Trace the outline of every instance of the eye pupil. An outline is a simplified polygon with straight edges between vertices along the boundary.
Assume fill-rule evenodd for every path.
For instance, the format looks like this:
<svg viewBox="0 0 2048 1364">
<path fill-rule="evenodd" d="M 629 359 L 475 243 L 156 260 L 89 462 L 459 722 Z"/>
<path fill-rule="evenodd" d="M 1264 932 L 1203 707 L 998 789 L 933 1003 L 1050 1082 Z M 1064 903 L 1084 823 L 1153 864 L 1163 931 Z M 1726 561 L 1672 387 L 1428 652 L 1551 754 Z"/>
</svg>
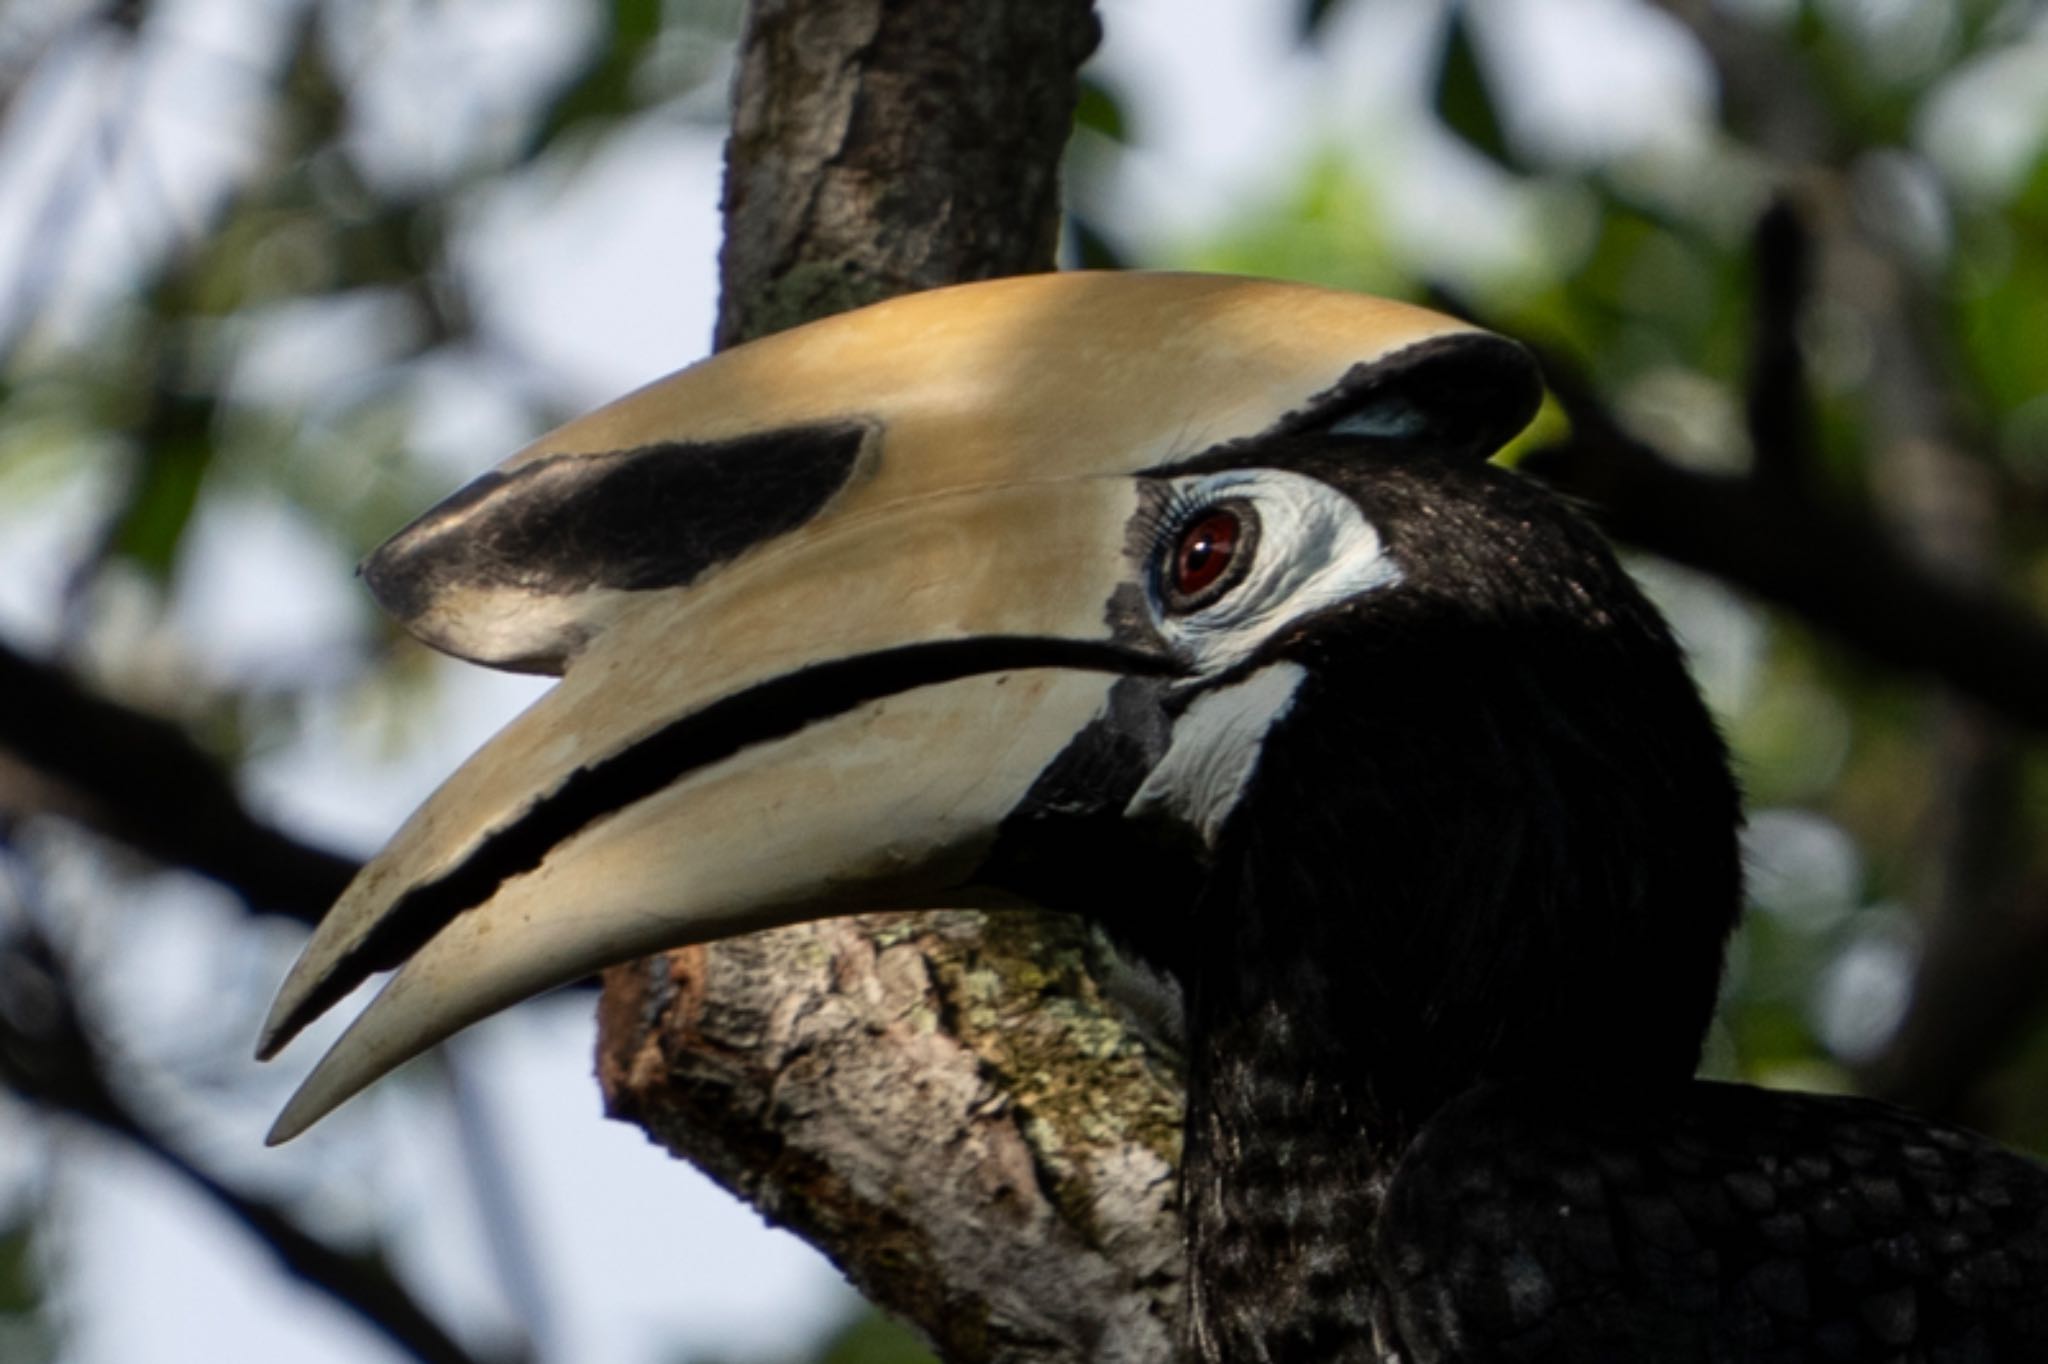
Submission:
<svg viewBox="0 0 2048 1364">
<path fill-rule="evenodd" d="M 1194 596 L 1215 582 L 1226 570 L 1238 551 L 1241 535 L 1241 525 L 1235 511 L 1219 508 L 1196 519 L 1182 532 L 1173 561 L 1172 588 L 1181 596 Z"/>
</svg>

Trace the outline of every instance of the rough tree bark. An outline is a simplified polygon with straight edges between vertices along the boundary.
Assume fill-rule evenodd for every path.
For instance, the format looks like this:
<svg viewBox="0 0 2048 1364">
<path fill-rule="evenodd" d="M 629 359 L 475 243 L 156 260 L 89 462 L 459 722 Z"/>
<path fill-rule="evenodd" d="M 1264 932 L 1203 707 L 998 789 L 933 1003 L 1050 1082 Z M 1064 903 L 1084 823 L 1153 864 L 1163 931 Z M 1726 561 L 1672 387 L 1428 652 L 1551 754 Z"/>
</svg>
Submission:
<svg viewBox="0 0 2048 1364">
<path fill-rule="evenodd" d="M 728 146 L 721 306 L 717 340 L 719 347 L 916 289 L 1053 268 L 1060 221 L 1059 169 L 1077 101 L 1077 70 L 1100 36 L 1090 0 L 992 0 L 966 5 L 936 0 L 756 0 L 744 35 Z"/>
<path fill-rule="evenodd" d="M 824 1250 L 873 1299 L 918 1326 L 945 1359 L 959 1361 L 1155 1361 L 1170 1356 L 1180 1265 L 1174 1178 L 1181 1103 L 1178 1069 L 1123 1018 L 1090 971 L 1095 946 L 1079 924 L 1045 915 L 956 913 L 870 917 L 791 929 L 648 960 L 607 973 L 598 1062 L 610 1108 Z M 1052 267 L 1058 224 L 1058 169 L 1076 98 L 1076 69 L 1098 37 L 1089 0 L 765 0 L 753 9 L 743 43 L 727 175 L 720 345 L 909 290 Z"/>
</svg>

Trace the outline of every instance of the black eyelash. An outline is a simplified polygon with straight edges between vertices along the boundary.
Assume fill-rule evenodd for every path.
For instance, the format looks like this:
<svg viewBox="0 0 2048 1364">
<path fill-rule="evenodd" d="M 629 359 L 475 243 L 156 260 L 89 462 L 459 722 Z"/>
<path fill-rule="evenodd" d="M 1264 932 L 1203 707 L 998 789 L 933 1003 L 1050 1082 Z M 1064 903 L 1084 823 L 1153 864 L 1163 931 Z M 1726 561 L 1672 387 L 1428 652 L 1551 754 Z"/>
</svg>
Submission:
<svg viewBox="0 0 2048 1364">
<path fill-rule="evenodd" d="M 1147 592 L 1161 615 L 1178 615 L 1200 609 L 1234 590 L 1244 579 L 1259 548 L 1261 526 L 1254 504 L 1240 493 L 1225 489 L 1211 489 L 1195 492 L 1171 483 L 1150 483 L 1133 524 L 1134 547 L 1141 562 L 1146 563 Z M 1222 576 L 1191 599 L 1182 599 L 1172 586 L 1172 563 L 1182 534 L 1199 520 L 1220 509 L 1228 509 L 1236 516 L 1241 533 L 1235 557 Z"/>
<path fill-rule="evenodd" d="M 1132 524 L 1132 540 L 1146 559 L 1155 558 L 1161 543 L 1223 500 L 1211 494 L 1198 493 L 1173 483 L 1148 481 L 1144 486 L 1145 494 Z"/>
</svg>

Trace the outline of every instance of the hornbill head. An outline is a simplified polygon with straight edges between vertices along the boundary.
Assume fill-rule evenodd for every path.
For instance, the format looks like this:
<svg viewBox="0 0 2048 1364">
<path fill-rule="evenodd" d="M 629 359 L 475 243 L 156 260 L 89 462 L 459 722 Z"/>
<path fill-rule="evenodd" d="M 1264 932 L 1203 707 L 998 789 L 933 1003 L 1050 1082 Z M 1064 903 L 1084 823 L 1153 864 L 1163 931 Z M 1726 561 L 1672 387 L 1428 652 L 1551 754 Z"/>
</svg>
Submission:
<svg viewBox="0 0 2048 1364">
<path fill-rule="evenodd" d="M 1106 915 L 1141 882 L 1202 878 L 1260 761 L 1262 741 L 1356 606 L 1413 578 L 1355 494 L 1383 461 L 1475 465 L 1528 421 L 1540 392 L 1531 363 L 1516 345 L 1415 307 L 1312 288 L 1221 277 L 1064 273 L 911 295 L 732 349 L 547 435 L 400 531 L 362 570 L 377 598 L 428 644 L 492 666 L 561 674 L 561 681 L 453 774 L 367 866 L 324 920 L 279 993 L 260 1046 L 266 1056 L 375 971 L 398 971 L 304 1083 L 271 1134 L 284 1141 L 414 1054 L 496 1009 L 609 964 L 690 942 L 862 909 L 1034 902 Z M 1116 848 L 1125 881 L 1067 852 Z"/>
</svg>

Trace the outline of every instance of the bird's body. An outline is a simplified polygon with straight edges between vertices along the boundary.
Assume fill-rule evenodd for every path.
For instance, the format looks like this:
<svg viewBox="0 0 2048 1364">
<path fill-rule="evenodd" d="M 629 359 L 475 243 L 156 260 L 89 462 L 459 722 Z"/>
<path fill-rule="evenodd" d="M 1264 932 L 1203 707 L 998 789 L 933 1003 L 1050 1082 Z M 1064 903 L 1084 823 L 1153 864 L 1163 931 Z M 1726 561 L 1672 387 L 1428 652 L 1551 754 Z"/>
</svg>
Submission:
<svg viewBox="0 0 2048 1364">
<path fill-rule="evenodd" d="M 1693 1081 L 1672 1090 L 1583 1096 L 1536 1083 L 1483 1087 L 1460 1098 L 1429 1125 L 1399 1167 L 1378 1239 L 1379 1272 L 1404 1360 L 1613 1361 L 1636 1359 L 1711 1364 L 1900 1360 L 1944 1364 L 2048 1358 L 2048 1184 L 2039 1168 L 1978 1137 L 1871 1102 Z"/>
<path fill-rule="evenodd" d="M 287 1136 L 406 1055 L 526 992 L 652 948 L 850 908 L 973 899 L 982 889 L 1088 915 L 1182 982 L 1190 1079 L 1182 1182 L 1192 1357 L 1205 1361 L 2048 1360 L 2048 1174 L 1983 1142 L 1868 1103 L 1767 1094 L 1692 1080 L 1740 897 L 1737 800 L 1723 749 L 1665 626 L 1590 528 L 1530 484 L 1478 461 L 1526 419 L 1536 388 L 1515 348 L 1428 314 L 1281 285 L 1130 276 L 1014 281 L 903 301 L 719 358 L 563 431 L 405 532 L 368 566 L 372 586 L 430 641 L 500 665 L 567 669 L 564 684 L 451 779 L 350 892 L 278 1000 L 269 1046 L 373 970 L 409 962 L 279 1122 Z"/>
</svg>

